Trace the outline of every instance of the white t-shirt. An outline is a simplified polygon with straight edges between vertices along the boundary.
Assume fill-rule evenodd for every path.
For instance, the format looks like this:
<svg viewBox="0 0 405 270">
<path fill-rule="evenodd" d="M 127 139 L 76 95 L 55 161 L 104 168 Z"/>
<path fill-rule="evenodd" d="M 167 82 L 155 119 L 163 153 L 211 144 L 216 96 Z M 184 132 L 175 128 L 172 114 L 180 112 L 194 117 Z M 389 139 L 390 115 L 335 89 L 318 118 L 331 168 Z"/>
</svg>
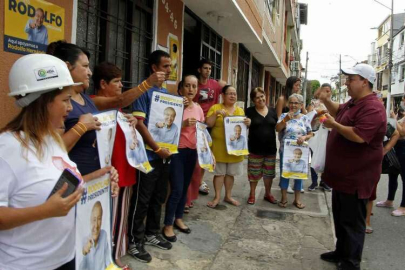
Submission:
<svg viewBox="0 0 405 270">
<path fill-rule="evenodd" d="M 0 170 L 1 174 L 0 187 L 0 207 L 23 208 L 37 206 L 45 202 L 60 176 L 65 168 L 70 168 L 77 173 L 76 164 L 71 161 L 65 151 L 50 137 L 46 139 L 47 145 L 44 158 L 40 161 L 32 151 L 28 151 L 27 159 L 23 155 L 23 149 L 19 141 L 9 132 L 0 134 Z M 0 269 L 22 269 L 26 270 L 37 269 L 45 270 L 57 268 L 73 259 L 75 254 L 75 212 L 73 207 L 67 216 L 40 220 L 8 230 L 0 230 Z"/>
</svg>

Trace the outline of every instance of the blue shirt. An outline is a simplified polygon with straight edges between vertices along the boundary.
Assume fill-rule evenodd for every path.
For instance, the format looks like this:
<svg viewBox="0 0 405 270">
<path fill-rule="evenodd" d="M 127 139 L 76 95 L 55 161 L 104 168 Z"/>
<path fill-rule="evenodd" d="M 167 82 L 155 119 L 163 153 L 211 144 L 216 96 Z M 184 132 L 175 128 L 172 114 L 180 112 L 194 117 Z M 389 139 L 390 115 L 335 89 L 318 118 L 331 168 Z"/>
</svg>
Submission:
<svg viewBox="0 0 405 270">
<path fill-rule="evenodd" d="M 70 159 L 76 163 L 79 170 L 82 175 L 85 175 L 100 169 L 100 165 L 97 144 L 97 139 L 95 130 L 91 130 L 86 132 L 78 141 L 69 153 Z M 73 100 L 71 102 L 73 109 L 68 115 L 67 119 L 65 121 L 65 125 L 66 131 L 70 130 L 74 125 L 76 125 L 81 115 L 89 113 L 94 114 L 99 112 L 91 98 L 88 95 L 82 94 L 81 95 L 85 102 L 85 105 L 81 105 Z"/>
<path fill-rule="evenodd" d="M 28 35 L 28 36 L 27 40 L 46 45 L 48 45 L 48 35 L 47 28 L 43 25 L 42 25 L 38 28 L 31 29 L 30 24 L 34 21 L 31 19 L 29 19 L 25 27 L 25 31 Z"/>
<path fill-rule="evenodd" d="M 111 255 L 110 249 L 108 245 L 107 237 L 107 233 L 101 228 L 100 233 L 98 240 L 97 246 L 91 248 L 89 253 L 84 256 L 82 261 L 80 264 L 80 270 L 87 270 L 106 269 L 111 263 L 110 257 Z M 83 240 L 83 245 L 86 244 L 89 238 Z"/>
<path fill-rule="evenodd" d="M 289 161 L 285 164 L 286 166 L 285 171 L 290 172 L 301 173 L 305 173 L 307 172 L 307 168 L 306 164 L 304 160 L 301 159 L 297 161 L 299 162 L 294 161 L 290 162 Z"/>
<path fill-rule="evenodd" d="M 158 88 L 157 86 L 153 86 L 152 88 L 145 93 L 140 96 L 132 105 L 132 107 L 133 115 L 138 118 L 142 118 L 144 123 L 147 128 L 148 125 L 148 120 L 150 112 L 151 100 L 153 92 L 157 91 L 161 93 L 168 93 L 167 89 L 163 88 Z M 148 150 L 146 150 L 147 155 L 149 161 L 160 158 L 157 154 L 152 151 Z"/>
<path fill-rule="evenodd" d="M 229 145 L 231 146 L 231 151 L 234 150 L 242 150 L 247 149 L 246 141 L 244 136 L 243 135 L 239 135 L 241 136 L 237 139 L 233 141 L 230 141 Z"/>
<path fill-rule="evenodd" d="M 173 123 L 170 128 L 170 129 L 165 126 L 161 128 L 159 128 L 155 126 L 151 127 L 150 132 L 155 142 L 160 142 L 172 144 L 176 144 L 176 141 L 178 137 L 178 127 Z"/>
</svg>

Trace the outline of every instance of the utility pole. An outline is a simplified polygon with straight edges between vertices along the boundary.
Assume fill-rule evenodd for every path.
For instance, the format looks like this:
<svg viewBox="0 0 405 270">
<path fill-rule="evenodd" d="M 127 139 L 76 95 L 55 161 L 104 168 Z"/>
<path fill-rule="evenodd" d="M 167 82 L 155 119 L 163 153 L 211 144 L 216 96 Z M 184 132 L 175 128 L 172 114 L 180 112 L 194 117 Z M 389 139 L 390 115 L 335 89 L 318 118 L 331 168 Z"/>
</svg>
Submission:
<svg viewBox="0 0 405 270">
<path fill-rule="evenodd" d="M 389 41 L 390 39 L 389 49 L 389 53 L 388 72 L 388 83 L 387 96 L 386 113 L 388 118 L 390 116 L 391 96 L 391 90 L 392 70 L 393 62 L 392 64 L 393 44 L 393 32 L 394 22 L 393 24 L 394 18 L 394 13 L 393 15 L 394 9 L 394 0 L 392 0 L 391 7 L 390 29 L 390 34 Z"/>
<path fill-rule="evenodd" d="M 339 92 L 338 90 L 339 96 L 338 100 L 339 104 L 343 103 L 341 101 L 341 94 L 342 84 L 341 86 L 342 82 L 342 77 L 341 62 L 341 54 L 339 54 Z"/>
<path fill-rule="evenodd" d="M 306 108 L 306 102 L 307 86 L 307 81 L 308 67 L 308 63 L 309 59 L 308 54 L 308 50 L 306 53 L 306 59 L 305 76 L 303 88 L 303 94 L 304 104 L 304 108 Z"/>
</svg>

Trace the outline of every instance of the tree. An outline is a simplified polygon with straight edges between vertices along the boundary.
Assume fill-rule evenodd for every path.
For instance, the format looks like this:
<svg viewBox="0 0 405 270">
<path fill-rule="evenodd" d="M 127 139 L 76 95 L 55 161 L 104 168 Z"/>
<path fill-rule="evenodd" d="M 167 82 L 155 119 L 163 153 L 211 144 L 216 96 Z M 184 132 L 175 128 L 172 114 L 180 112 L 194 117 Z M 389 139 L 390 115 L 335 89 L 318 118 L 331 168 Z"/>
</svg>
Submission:
<svg viewBox="0 0 405 270">
<path fill-rule="evenodd" d="M 309 80 L 307 84 L 306 94 L 307 92 L 306 99 L 306 104 L 309 104 L 314 95 L 315 91 L 320 87 L 320 82 L 317 80 Z"/>
</svg>

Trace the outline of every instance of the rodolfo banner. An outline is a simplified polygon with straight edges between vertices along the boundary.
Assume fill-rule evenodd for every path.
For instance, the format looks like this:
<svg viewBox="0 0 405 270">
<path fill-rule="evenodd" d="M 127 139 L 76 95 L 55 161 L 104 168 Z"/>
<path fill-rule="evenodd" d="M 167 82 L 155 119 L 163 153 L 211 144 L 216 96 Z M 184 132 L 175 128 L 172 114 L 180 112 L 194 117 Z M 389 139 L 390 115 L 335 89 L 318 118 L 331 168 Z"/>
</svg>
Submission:
<svg viewBox="0 0 405 270">
<path fill-rule="evenodd" d="M 235 156 L 247 155 L 249 154 L 248 150 L 247 139 L 247 128 L 244 122 L 245 116 L 231 116 L 224 118 L 224 124 L 226 144 L 227 151 L 229 155 L 237 155 Z"/>
<path fill-rule="evenodd" d="M 145 147 L 142 136 L 140 134 L 134 127 L 132 127 L 126 117 L 120 112 L 118 112 L 117 117 L 117 121 L 121 128 L 124 134 L 126 142 L 126 155 L 128 163 L 133 167 L 145 173 L 148 173 L 153 170 L 148 160 L 146 153 Z"/>
<path fill-rule="evenodd" d="M 156 91 L 154 91 L 151 98 L 150 117 L 148 123 L 148 129 L 154 140 L 158 145 L 160 147 L 168 149 L 172 153 L 178 153 L 178 147 L 181 129 L 184 105 L 183 104 L 183 97 L 163 93 Z M 148 145 L 145 149 L 152 150 Z"/>
<path fill-rule="evenodd" d="M 210 148 L 212 141 L 211 137 L 207 130 L 207 125 L 203 123 L 199 122 L 196 123 L 196 128 L 197 146 L 198 160 L 200 167 L 211 172 L 213 172 L 214 168 L 214 161 L 212 152 Z"/>
<path fill-rule="evenodd" d="M 90 270 L 119 269 L 113 262 L 111 248 L 111 202 L 110 175 L 107 174 L 99 178 L 88 182 L 83 185 L 84 189 L 82 197 L 77 206 L 76 229 L 76 269 L 81 270 Z M 115 136 L 117 111 L 109 111 L 95 115 L 101 123 L 101 130 L 96 132 L 100 164 L 101 168 L 111 165 L 112 152 Z"/>
<path fill-rule="evenodd" d="M 286 139 L 284 143 L 284 148 L 282 170 L 282 177 L 292 179 L 308 179 L 308 172 L 309 166 L 308 168 L 309 160 L 309 146 L 307 142 L 302 143 L 304 144 L 299 145 L 296 140 L 292 140 Z"/>
<path fill-rule="evenodd" d="M 43 0 L 5 0 L 4 33 L 4 51 L 6 51 L 20 54 L 41 53 L 45 52 L 48 44 L 54 41 L 65 39 L 64 31 L 65 21 L 65 12 L 64 8 L 58 6 Z"/>
</svg>

